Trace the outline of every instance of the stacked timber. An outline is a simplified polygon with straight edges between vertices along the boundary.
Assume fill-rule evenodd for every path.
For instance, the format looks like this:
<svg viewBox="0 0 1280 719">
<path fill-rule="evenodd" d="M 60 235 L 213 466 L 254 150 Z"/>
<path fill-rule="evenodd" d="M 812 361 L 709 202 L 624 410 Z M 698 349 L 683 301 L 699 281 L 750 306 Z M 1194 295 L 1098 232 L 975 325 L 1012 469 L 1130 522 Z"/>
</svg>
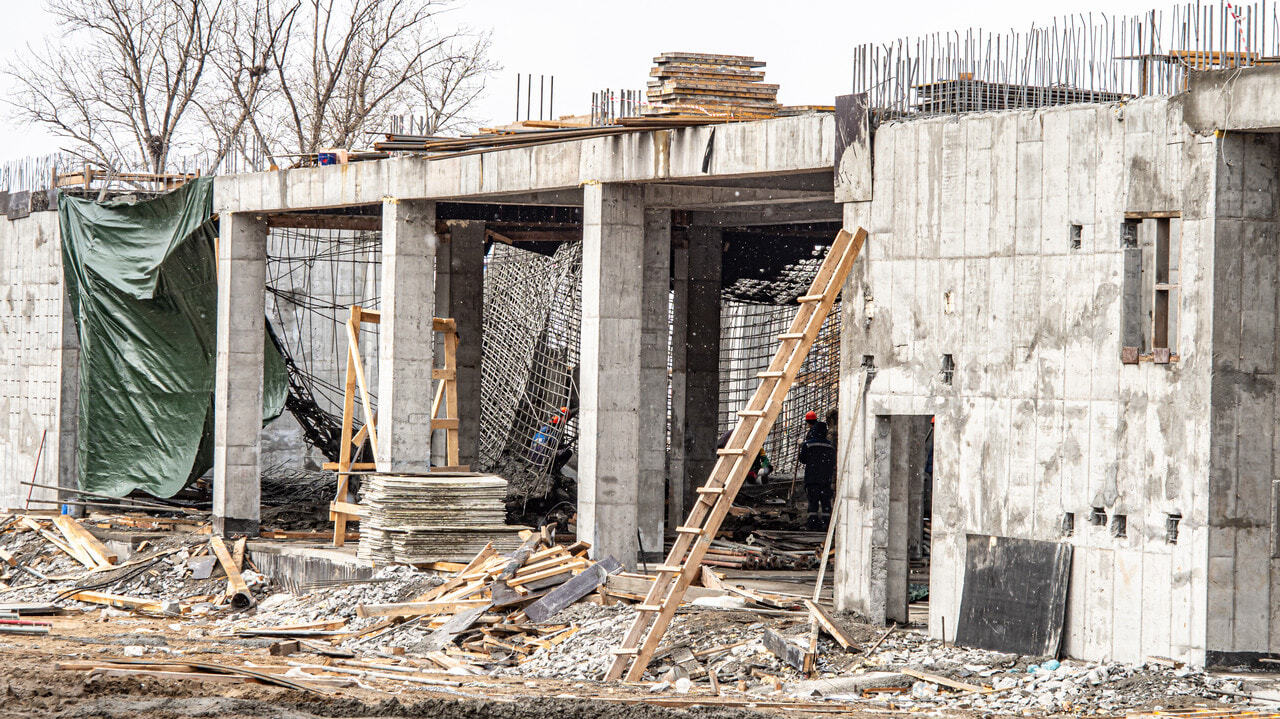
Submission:
<svg viewBox="0 0 1280 719">
<path fill-rule="evenodd" d="M 646 115 L 717 115 L 741 118 L 766 118 L 778 115 L 779 105 L 776 100 L 778 85 L 763 83 L 765 63 L 748 56 L 669 52 L 655 57 L 647 92 L 650 107 Z"/>
<path fill-rule="evenodd" d="M 519 545 L 518 528 L 505 525 L 505 498 L 508 483 L 500 477 L 488 475 L 444 473 L 420 476 L 371 474 L 364 476 L 362 498 L 365 513 L 362 518 L 358 557 L 378 562 L 421 563 L 437 561 L 466 561 L 488 544 L 500 551 L 515 550 Z"/>
</svg>

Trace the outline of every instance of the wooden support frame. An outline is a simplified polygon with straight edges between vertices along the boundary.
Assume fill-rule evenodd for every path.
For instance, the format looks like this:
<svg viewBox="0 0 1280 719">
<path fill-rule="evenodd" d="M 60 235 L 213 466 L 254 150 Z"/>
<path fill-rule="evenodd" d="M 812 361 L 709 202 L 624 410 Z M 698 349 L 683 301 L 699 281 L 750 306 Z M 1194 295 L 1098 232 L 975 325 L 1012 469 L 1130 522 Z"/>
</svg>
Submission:
<svg viewBox="0 0 1280 719">
<path fill-rule="evenodd" d="M 359 343 L 361 328 L 364 323 L 380 324 L 381 312 L 352 305 L 346 327 L 348 345 L 341 438 L 338 463 L 325 463 L 324 469 L 337 472 L 337 485 L 335 499 L 330 505 L 330 518 L 334 523 L 333 546 L 344 546 L 347 522 L 359 520 L 361 506 L 348 501 L 350 476 L 354 473 L 374 470 L 377 466 L 371 462 L 353 462 L 353 454 L 368 440 L 375 456 L 378 450 L 377 413 L 373 410 Z M 445 431 L 447 467 L 434 467 L 432 471 L 469 471 L 469 467 L 459 466 L 459 429 L 461 421 L 458 416 L 457 363 L 458 334 L 455 321 L 451 318 L 433 318 L 433 330 L 444 335 L 444 367 L 432 369 L 432 381 L 438 381 L 430 414 L 432 431 L 441 430 Z M 357 394 L 361 405 L 363 424 L 358 431 L 354 430 Z"/>
</svg>

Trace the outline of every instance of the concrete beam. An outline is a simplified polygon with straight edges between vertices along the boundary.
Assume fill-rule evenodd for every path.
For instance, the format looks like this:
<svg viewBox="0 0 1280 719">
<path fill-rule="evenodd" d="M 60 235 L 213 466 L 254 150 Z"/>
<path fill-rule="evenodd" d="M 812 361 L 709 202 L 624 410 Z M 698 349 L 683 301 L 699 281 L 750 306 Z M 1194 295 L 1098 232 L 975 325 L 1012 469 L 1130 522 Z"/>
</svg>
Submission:
<svg viewBox="0 0 1280 719">
<path fill-rule="evenodd" d="M 641 372 L 645 247 L 645 222 L 641 189 L 635 186 L 596 183 L 584 187 L 584 213 L 581 342 L 581 402 L 577 537 L 591 543 L 593 558 L 614 557 L 626 567 L 635 567 L 637 556 L 641 421 L 637 408 L 642 406 Z"/>
<path fill-rule="evenodd" d="M 705 180 L 711 178 L 781 176 L 831 169 L 834 155 L 834 121 L 831 115 L 818 114 L 731 124 L 660 130 L 509 149 L 458 157 L 400 157 L 341 165 L 217 177 L 215 181 L 215 209 L 221 213 L 237 211 L 282 211 L 379 203 L 383 197 L 445 199 L 478 198 L 575 189 L 592 182 L 627 183 Z"/>
<path fill-rule="evenodd" d="M 257 536 L 260 519 L 260 435 L 262 420 L 267 225 L 263 218 L 237 213 L 221 216 L 217 279 L 218 287 L 214 415 L 213 531 L 221 535 L 242 534 Z"/>
<path fill-rule="evenodd" d="M 781 205 L 791 205 L 801 203 L 834 202 L 832 193 L 819 191 L 681 184 L 651 184 L 644 187 L 646 207 L 680 209 L 711 209 Z M 836 208 L 835 213 L 839 214 L 839 205 L 831 205 Z"/>
<path fill-rule="evenodd" d="M 388 198 L 383 202 L 382 247 L 381 323 L 379 330 L 379 354 L 377 443 L 376 464 L 379 472 L 424 472 L 430 469 L 430 417 L 434 386 L 432 380 L 434 332 L 436 254 L 438 242 L 435 227 L 435 203 Z"/>
<path fill-rule="evenodd" d="M 1188 72 L 1188 91 L 1173 101 L 1183 103 L 1183 121 L 1195 131 L 1206 134 L 1219 130 L 1275 131 L 1280 128 L 1280 90 L 1280 67 L 1265 65 L 1248 68 Z"/>
<path fill-rule="evenodd" d="M 842 220 L 843 214 L 842 206 L 829 201 L 824 202 L 768 206 L 759 211 L 732 210 L 726 211 L 696 211 L 689 214 L 689 224 L 715 227 L 739 227 L 818 222 L 838 222 Z"/>
</svg>

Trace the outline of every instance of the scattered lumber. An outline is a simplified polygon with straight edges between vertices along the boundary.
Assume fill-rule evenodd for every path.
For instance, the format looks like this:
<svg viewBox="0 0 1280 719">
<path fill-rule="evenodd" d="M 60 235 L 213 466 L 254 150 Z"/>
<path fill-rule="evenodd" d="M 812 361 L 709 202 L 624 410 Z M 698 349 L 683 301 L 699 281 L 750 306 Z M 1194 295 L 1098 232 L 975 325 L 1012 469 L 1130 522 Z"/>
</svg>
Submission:
<svg viewBox="0 0 1280 719">
<path fill-rule="evenodd" d="M 62 532 L 68 543 L 72 548 L 78 550 L 98 567 L 108 567 L 115 564 L 118 560 L 117 555 L 111 551 L 86 529 L 82 526 L 77 519 L 68 515 L 57 515 L 53 520 L 55 526 Z"/>
<path fill-rule="evenodd" d="M 591 566 L 529 606 L 525 611 L 530 620 L 537 622 L 546 621 L 565 608 L 593 591 L 603 583 L 612 572 L 621 571 L 621 565 L 611 556 Z"/>
</svg>

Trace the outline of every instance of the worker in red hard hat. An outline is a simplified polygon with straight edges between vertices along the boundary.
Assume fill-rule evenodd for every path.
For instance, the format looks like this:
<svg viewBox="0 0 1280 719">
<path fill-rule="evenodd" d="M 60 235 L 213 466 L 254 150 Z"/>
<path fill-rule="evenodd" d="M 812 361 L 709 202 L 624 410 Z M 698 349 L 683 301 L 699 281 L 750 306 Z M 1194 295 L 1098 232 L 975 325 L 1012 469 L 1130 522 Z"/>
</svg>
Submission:
<svg viewBox="0 0 1280 719">
<path fill-rule="evenodd" d="M 557 431 L 560 420 L 560 415 L 554 415 L 538 429 L 531 442 L 530 451 L 530 457 L 537 466 L 545 466 L 551 459 L 554 449 L 558 445 Z"/>
</svg>

